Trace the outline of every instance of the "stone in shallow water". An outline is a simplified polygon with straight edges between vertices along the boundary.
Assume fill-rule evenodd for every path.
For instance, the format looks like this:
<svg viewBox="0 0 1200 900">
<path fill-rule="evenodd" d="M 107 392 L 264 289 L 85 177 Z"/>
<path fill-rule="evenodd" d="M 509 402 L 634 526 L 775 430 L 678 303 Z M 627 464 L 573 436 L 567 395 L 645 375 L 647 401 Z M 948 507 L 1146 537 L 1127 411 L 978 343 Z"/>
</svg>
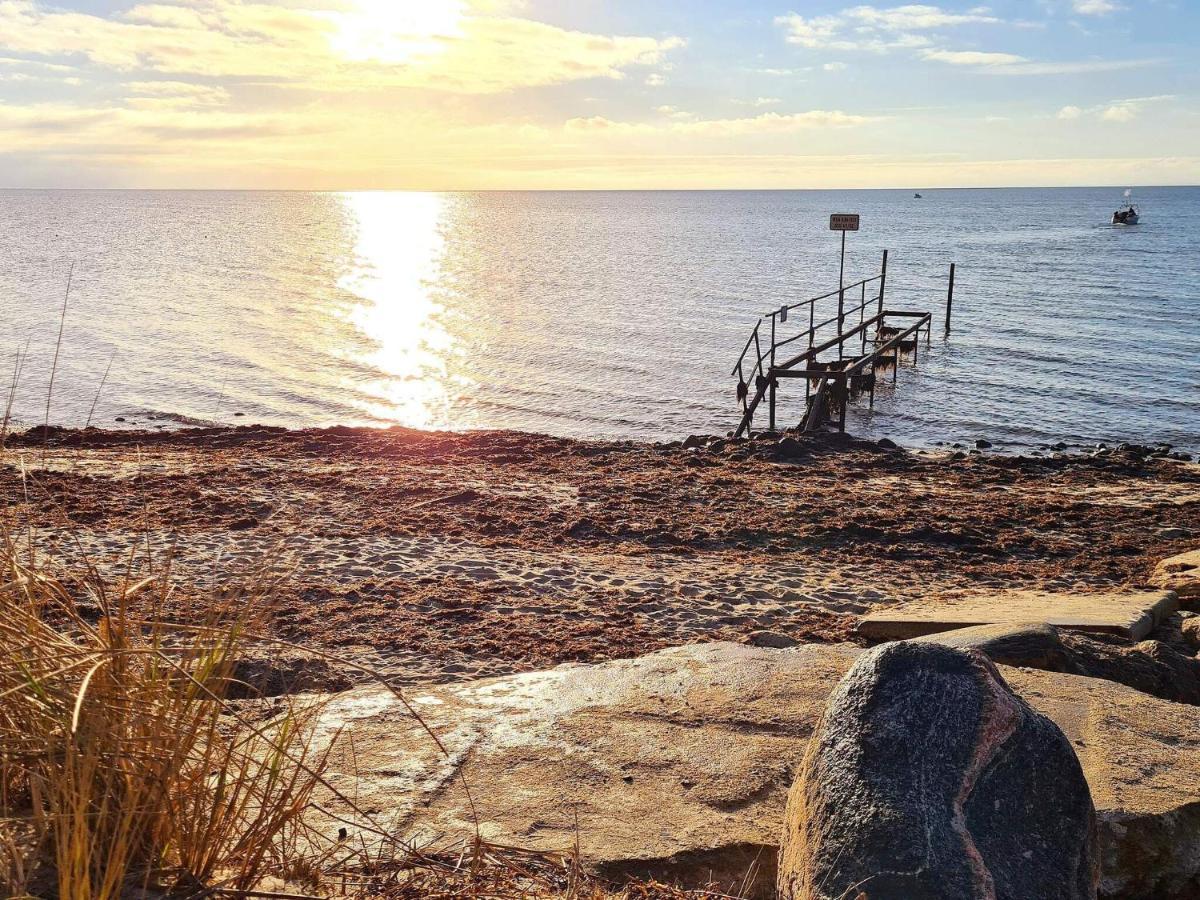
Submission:
<svg viewBox="0 0 1200 900">
<path fill-rule="evenodd" d="M 832 694 L 789 799 L 779 872 L 780 900 L 839 900 L 863 892 L 873 900 L 958 900 L 964 898 L 1087 900 L 1095 899 L 1099 868 L 1095 813 L 1086 780 L 1070 742 L 1054 724 L 1015 695 L 985 655 L 929 643 L 903 642 L 884 645 L 861 657 Z"/>
<path fill-rule="evenodd" d="M 908 603 L 881 610 L 865 617 L 859 623 L 858 630 L 865 638 L 875 641 L 900 640 L 972 626 L 1002 624 L 1046 623 L 1065 630 L 1116 634 L 1134 640 L 1142 640 L 1166 617 L 1178 610 L 1177 598 L 1168 591 L 1132 593 L 1054 593 L 1013 590 L 955 600 L 940 599 Z"/>
<path fill-rule="evenodd" d="M 543 850 L 564 850 L 578 841 L 585 865 L 610 877 L 654 876 L 696 887 L 713 880 L 734 888 L 752 868 L 749 884 L 760 897 L 771 894 L 787 794 L 826 699 L 862 651 L 844 646 L 805 646 L 783 651 L 717 643 L 667 649 L 639 658 L 447 685 L 411 693 L 410 700 L 443 742 L 449 754 L 444 757 L 396 698 L 384 688 L 360 688 L 336 696 L 321 715 L 321 740 L 344 726 L 329 778 L 336 787 L 402 836 L 472 836 L 477 822 L 459 776 L 470 786 L 481 834 L 496 841 Z M 1003 677 L 1032 707 L 1052 719 L 1069 738 L 1083 766 L 1099 816 L 1103 896 L 1125 900 L 1200 897 L 1200 719 L 1195 708 L 1157 700 L 1120 685 L 1071 675 L 1002 668 Z M 333 836 L 342 823 L 313 811 L 311 822 Z M 335 813 L 349 813 L 345 803 L 323 791 L 317 798 Z"/>
</svg>

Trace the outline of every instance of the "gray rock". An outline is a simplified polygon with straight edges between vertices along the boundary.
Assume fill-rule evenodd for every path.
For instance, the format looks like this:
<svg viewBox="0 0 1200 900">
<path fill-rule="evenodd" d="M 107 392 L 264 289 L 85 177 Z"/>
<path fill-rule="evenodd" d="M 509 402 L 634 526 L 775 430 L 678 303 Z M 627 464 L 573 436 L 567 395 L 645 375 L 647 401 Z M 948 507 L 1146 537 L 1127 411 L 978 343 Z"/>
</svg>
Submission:
<svg viewBox="0 0 1200 900">
<path fill-rule="evenodd" d="M 778 894 L 781 900 L 838 900 L 864 893 L 872 900 L 1033 900 L 1095 900 L 1100 870 L 1096 817 L 1087 782 L 1071 744 L 1058 727 L 1015 695 L 983 654 L 912 641 L 881 646 L 861 657 L 832 694 L 804 760 L 801 775 L 790 793 L 779 865 Z"/>
<path fill-rule="evenodd" d="M 974 626 L 920 637 L 914 640 L 965 650 L 972 649 L 980 651 L 999 664 L 1026 667 L 1058 672 L 1075 672 L 1074 660 L 1063 644 L 1058 629 L 1046 623 L 1012 624 Z"/>
<path fill-rule="evenodd" d="M 1149 695 L 1174 702 L 1200 705 L 1200 662 L 1161 640 L 1144 640 L 1136 643 L 1114 636 L 1085 634 L 1062 631 L 1044 623 L 1025 625 L 997 625 L 973 627 L 921 637 L 915 640 L 966 650 L 979 650 L 997 664 L 1026 667 L 1103 679 L 1128 686 Z"/>
<path fill-rule="evenodd" d="M 798 646 L 800 642 L 782 633 L 760 630 L 747 635 L 744 642 L 752 646 L 759 647 L 781 649 Z"/>
<path fill-rule="evenodd" d="M 976 439 L 975 444 L 976 448 L 981 449 L 990 449 L 993 445 L 989 440 L 983 439 Z"/>
<path fill-rule="evenodd" d="M 1200 617 L 1191 617 L 1183 620 L 1181 624 L 1181 630 L 1183 639 L 1193 651 L 1200 651 Z"/>
<path fill-rule="evenodd" d="M 784 437 L 777 443 L 777 449 L 780 455 L 787 458 L 796 458 L 806 454 L 805 446 L 799 441 L 791 437 Z"/>
<path fill-rule="evenodd" d="M 894 441 L 885 437 L 877 440 L 877 445 L 882 448 L 892 450 L 899 449 L 899 445 Z"/>
<path fill-rule="evenodd" d="M 249 657 L 238 659 L 234 664 L 226 694 L 230 699 L 242 699 L 256 697 L 273 697 L 291 693 L 335 693 L 353 688 L 353 681 L 344 670 L 324 658 L 293 655 L 278 655 L 270 658 Z"/>
<path fill-rule="evenodd" d="M 697 435 L 691 435 L 682 442 L 682 449 L 687 450 L 700 448 L 704 446 L 707 440 L 704 437 Z"/>
</svg>

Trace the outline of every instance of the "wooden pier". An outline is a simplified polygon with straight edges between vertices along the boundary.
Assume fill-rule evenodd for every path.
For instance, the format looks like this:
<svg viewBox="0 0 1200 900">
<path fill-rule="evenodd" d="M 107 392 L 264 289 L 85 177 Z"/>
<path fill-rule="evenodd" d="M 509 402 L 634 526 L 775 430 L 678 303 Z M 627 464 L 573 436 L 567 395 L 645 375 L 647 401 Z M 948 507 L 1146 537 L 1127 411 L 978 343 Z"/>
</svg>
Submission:
<svg viewBox="0 0 1200 900">
<path fill-rule="evenodd" d="M 750 430 L 756 413 L 765 399 L 768 405 L 769 431 L 775 431 L 777 399 L 781 379 L 804 379 L 807 410 L 800 424 L 801 430 L 814 431 L 832 420 L 844 432 L 847 406 L 852 398 L 867 392 L 873 405 L 877 373 L 891 366 L 893 382 L 897 379 L 902 354 L 912 353 L 915 364 L 922 329 L 930 342 L 932 312 L 884 308 L 888 255 L 885 249 L 879 274 L 809 299 L 785 305 L 759 318 L 731 374 L 738 379 L 737 394 L 743 413 L 734 436 L 741 437 Z M 823 302 L 831 309 L 835 297 L 837 314 L 818 321 L 817 306 Z M 796 333 L 784 338 L 787 324 L 799 318 L 803 327 Z M 949 332 L 950 299 L 953 291 L 953 266 L 947 300 L 946 328 Z"/>
</svg>

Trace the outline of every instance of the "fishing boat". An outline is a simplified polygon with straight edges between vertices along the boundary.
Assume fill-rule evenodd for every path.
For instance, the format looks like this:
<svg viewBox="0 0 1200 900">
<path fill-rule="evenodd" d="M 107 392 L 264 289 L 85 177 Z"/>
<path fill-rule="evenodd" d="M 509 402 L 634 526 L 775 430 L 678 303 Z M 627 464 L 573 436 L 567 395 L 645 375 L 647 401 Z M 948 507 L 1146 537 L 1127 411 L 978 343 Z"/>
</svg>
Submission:
<svg viewBox="0 0 1200 900">
<path fill-rule="evenodd" d="M 915 193 L 914 195 L 914 199 L 922 199 L 922 195 L 919 193 Z"/>
<path fill-rule="evenodd" d="M 1133 204 L 1131 199 L 1132 193 L 1132 189 L 1127 189 L 1124 193 L 1125 204 L 1113 213 L 1111 223 L 1113 226 L 1120 225 L 1137 225 L 1140 217 L 1137 209 Z"/>
<path fill-rule="evenodd" d="M 1139 221 L 1139 214 L 1137 208 L 1131 203 L 1127 203 L 1112 214 L 1111 225 L 1136 225 Z"/>
</svg>

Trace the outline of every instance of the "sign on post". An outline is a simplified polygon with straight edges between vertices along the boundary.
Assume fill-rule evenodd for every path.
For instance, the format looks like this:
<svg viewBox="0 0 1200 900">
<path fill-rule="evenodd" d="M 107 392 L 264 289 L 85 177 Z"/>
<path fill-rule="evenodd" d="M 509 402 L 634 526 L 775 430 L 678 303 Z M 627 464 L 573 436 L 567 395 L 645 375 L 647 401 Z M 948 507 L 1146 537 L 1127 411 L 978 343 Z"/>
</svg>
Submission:
<svg viewBox="0 0 1200 900">
<path fill-rule="evenodd" d="M 860 218 L 859 214 L 832 214 L 830 217 L 829 229 L 835 231 L 859 231 Z"/>
</svg>

